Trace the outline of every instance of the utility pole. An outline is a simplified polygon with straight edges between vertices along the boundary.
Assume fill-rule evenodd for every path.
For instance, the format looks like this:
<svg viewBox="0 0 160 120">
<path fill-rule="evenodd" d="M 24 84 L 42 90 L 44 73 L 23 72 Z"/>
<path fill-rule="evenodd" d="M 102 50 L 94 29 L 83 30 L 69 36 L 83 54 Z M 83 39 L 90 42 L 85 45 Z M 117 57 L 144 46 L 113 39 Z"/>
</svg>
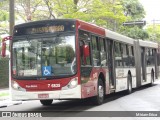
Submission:
<svg viewBox="0 0 160 120">
<path fill-rule="evenodd" d="M 9 33 L 12 37 L 13 33 L 13 28 L 15 24 L 15 20 L 14 7 L 14 0 L 9 0 L 9 24 L 10 22 L 9 27 Z"/>
<path fill-rule="evenodd" d="M 15 14 L 14 14 L 14 0 L 9 0 L 9 34 L 10 34 L 10 36 L 13 36 L 13 29 L 15 24 Z M 11 62 L 10 59 L 9 59 L 9 90 L 10 92 L 9 92 L 10 93 L 10 97 L 11 97 L 11 72 L 10 71 L 11 71 L 10 65 L 11 66 Z M 9 58 L 10 58 L 10 54 L 9 54 Z M 9 44 L 10 45 L 10 43 Z M 10 41 L 9 42 L 10 42 Z M 10 99 L 11 99 L 11 98 Z"/>
</svg>

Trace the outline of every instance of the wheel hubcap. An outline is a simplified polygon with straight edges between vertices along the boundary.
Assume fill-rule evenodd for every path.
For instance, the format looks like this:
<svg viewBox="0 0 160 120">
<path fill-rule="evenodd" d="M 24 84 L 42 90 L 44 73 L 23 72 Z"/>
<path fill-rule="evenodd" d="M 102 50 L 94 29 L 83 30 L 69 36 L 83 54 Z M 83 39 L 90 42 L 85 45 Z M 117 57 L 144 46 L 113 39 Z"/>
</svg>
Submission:
<svg viewBox="0 0 160 120">
<path fill-rule="evenodd" d="M 129 91 L 131 91 L 131 83 L 129 81 Z"/>
<path fill-rule="evenodd" d="M 104 94 L 103 86 L 100 85 L 99 88 L 99 97 L 102 98 L 103 98 Z"/>
</svg>

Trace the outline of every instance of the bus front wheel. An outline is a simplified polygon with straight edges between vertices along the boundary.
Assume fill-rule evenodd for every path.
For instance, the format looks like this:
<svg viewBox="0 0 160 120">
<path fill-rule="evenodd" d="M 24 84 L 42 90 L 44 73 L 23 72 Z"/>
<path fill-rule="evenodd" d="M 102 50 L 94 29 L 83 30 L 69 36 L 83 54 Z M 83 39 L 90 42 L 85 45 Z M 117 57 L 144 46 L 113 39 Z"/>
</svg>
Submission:
<svg viewBox="0 0 160 120">
<path fill-rule="evenodd" d="M 40 100 L 40 103 L 43 105 L 48 106 L 46 105 L 51 105 L 53 101 L 52 99 L 48 100 Z"/>
<path fill-rule="evenodd" d="M 98 96 L 94 97 L 94 103 L 97 105 L 99 105 L 103 103 L 104 99 L 104 84 L 101 78 L 99 78 L 97 88 L 97 95 Z"/>
</svg>

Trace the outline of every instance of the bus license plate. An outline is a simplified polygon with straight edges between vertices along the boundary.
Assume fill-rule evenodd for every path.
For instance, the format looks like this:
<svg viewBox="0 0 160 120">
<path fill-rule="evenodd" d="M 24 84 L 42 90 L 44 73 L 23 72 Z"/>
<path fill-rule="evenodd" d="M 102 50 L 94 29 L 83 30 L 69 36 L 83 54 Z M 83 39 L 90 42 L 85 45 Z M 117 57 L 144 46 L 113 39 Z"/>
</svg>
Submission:
<svg viewBox="0 0 160 120">
<path fill-rule="evenodd" d="M 38 98 L 49 98 L 49 94 L 38 94 Z"/>
</svg>

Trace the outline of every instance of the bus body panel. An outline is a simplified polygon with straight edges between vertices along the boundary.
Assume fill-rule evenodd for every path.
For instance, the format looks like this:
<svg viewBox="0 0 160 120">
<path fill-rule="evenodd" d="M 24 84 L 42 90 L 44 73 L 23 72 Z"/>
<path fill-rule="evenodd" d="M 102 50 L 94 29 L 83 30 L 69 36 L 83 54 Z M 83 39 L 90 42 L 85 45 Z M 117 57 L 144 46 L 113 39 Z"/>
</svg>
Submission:
<svg viewBox="0 0 160 120">
<path fill-rule="evenodd" d="M 77 19 L 78 25 L 79 23 L 78 29 L 80 29 L 93 33 L 97 35 L 104 36 L 105 38 L 105 29 L 104 29 L 93 24 L 91 24 L 78 20 Z"/>
<path fill-rule="evenodd" d="M 70 81 L 72 79 L 76 77 L 78 76 L 75 76 L 75 77 L 63 78 L 59 79 L 43 80 L 13 80 L 15 79 L 11 80 L 17 82 L 20 86 L 21 87 L 25 89 L 27 91 L 32 91 L 30 92 L 35 91 L 53 91 L 60 90 L 67 85 Z M 80 84 L 79 82 L 78 84 Z"/>
<path fill-rule="evenodd" d="M 147 66 L 142 59 L 145 60 L 146 57 L 142 58 L 143 57 L 141 53 L 142 49 L 147 50 L 148 48 L 153 49 L 158 49 L 158 44 L 156 43 L 146 41 L 136 40 L 119 34 L 92 24 L 87 23 L 80 20 L 70 20 L 75 22 L 75 44 L 76 54 L 77 72 L 73 75 L 67 77 L 56 78 L 52 77 L 51 79 L 47 79 L 39 78 L 33 80 L 19 79 L 19 80 L 12 77 L 11 83 L 15 83 L 14 82 L 18 83 L 21 88 L 19 91 L 12 88 L 11 92 L 13 100 L 40 100 L 45 99 L 43 100 L 50 99 L 80 99 L 92 97 L 97 95 L 97 86 L 99 78 L 103 79 L 105 90 L 105 94 L 109 94 L 114 91 L 115 92 L 123 91 L 128 89 L 128 75 L 131 75 L 132 81 L 132 88 L 136 88 L 141 86 L 147 84 L 151 83 L 151 73 L 153 70 L 155 76 L 158 69 L 157 66 L 157 60 L 153 66 Z M 112 72 L 109 66 L 102 66 L 102 64 L 99 66 L 93 66 L 93 55 L 91 51 L 91 55 L 92 63 L 90 66 L 81 66 L 81 58 L 80 54 L 81 54 L 79 43 L 79 30 L 85 31 L 89 33 L 90 37 L 89 41 L 92 43 L 91 36 L 96 36 L 100 40 L 99 38 L 103 38 L 107 43 L 110 39 L 112 45 L 111 49 L 106 52 L 107 60 L 113 64 Z M 117 42 L 128 46 L 132 46 L 134 50 L 134 54 L 135 66 L 134 65 L 118 67 L 115 64 L 114 42 Z M 79 79 L 78 80 L 78 84 L 75 88 L 66 89 L 71 80 L 75 78 Z M 18 25 L 14 28 L 30 26 L 30 22 L 26 24 Z M 114 88 L 111 88 L 111 79 L 114 79 L 115 84 Z M 112 54 L 112 61 L 108 60 L 108 54 Z M 50 21 L 44 21 L 43 25 Z M 38 22 L 33 22 L 34 26 Z M 143 80 L 144 76 L 146 76 L 146 80 Z M 110 76 L 113 71 L 112 77 Z M 41 37 L 43 34 L 41 32 Z M 11 61 L 11 66 L 13 64 Z M 52 22 L 53 23 L 54 19 Z M 155 58 L 156 60 L 156 55 Z"/>
<path fill-rule="evenodd" d="M 127 76 L 128 78 L 128 72 L 130 71 L 131 72 L 132 80 L 132 88 L 136 88 L 136 69 L 134 68 L 116 68 L 116 92 L 120 92 L 121 91 L 129 89 L 128 88 L 128 81 Z"/>
<path fill-rule="evenodd" d="M 97 86 L 98 78 L 101 72 L 103 74 L 105 83 L 105 91 L 106 89 L 105 93 L 108 94 L 109 94 L 109 79 L 108 68 L 104 67 L 103 69 L 103 67 L 99 67 L 95 66 L 96 67 L 90 66 L 84 66 L 80 68 L 81 72 L 80 79 L 81 77 L 82 93 L 82 98 L 86 98 L 94 96 L 98 95 L 97 94 Z M 95 25 L 92 25 L 82 21 L 78 20 L 77 21 L 77 30 L 83 30 L 92 34 L 104 37 L 105 36 L 105 32 L 104 29 Z M 78 34 L 78 31 L 77 32 Z"/>
<path fill-rule="evenodd" d="M 82 85 L 82 98 L 86 98 L 94 96 L 98 95 L 97 94 L 97 84 L 99 83 L 97 83 L 100 76 L 100 74 L 104 75 L 105 87 L 105 94 L 109 94 L 109 77 L 108 70 L 103 68 L 95 67 L 91 70 L 90 76 L 83 77 L 83 76 L 81 77 Z"/>
</svg>

